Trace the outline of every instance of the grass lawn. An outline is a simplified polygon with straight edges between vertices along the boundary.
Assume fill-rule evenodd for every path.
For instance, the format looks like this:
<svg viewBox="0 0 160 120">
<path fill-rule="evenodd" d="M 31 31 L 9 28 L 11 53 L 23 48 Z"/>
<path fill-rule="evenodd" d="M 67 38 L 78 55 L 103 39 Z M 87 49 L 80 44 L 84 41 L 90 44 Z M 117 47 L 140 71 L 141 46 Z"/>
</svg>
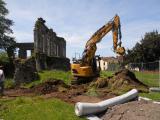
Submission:
<svg viewBox="0 0 160 120">
<path fill-rule="evenodd" d="M 32 86 L 43 82 L 49 79 L 50 78 L 60 79 L 64 81 L 66 84 L 70 84 L 71 78 L 71 72 L 67 72 L 61 71 L 51 70 L 53 71 L 43 71 L 39 73 L 40 79 L 33 82 L 32 83 L 23 85 L 23 86 L 28 88 Z M 142 82 L 148 86 L 151 87 L 158 87 L 159 85 L 159 74 L 157 73 L 158 74 L 149 73 L 139 72 L 135 72 L 136 77 Z M 102 78 L 110 76 L 115 72 L 113 71 L 101 71 L 101 77 L 104 77 Z M 10 79 L 9 79 L 7 80 L 6 81 L 6 85 L 5 83 L 6 88 L 12 87 L 13 83 L 14 82 Z"/>
<path fill-rule="evenodd" d="M 146 72 L 148 73 L 142 72 L 135 72 L 136 77 L 143 83 L 150 87 L 158 87 L 159 85 L 159 73 L 152 73 Z M 106 77 L 110 76 L 115 72 L 113 71 L 102 71 L 101 74 L 102 77 Z"/>
<path fill-rule="evenodd" d="M 64 81 L 65 83 L 69 84 L 71 80 L 71 73 L 69 70 L 68 72 L 60 71 L 56 70 L 58 71 L 54 70 L 51 70 L 53 71 L 44 71 L 39 73 L 40 79 L 42 81 L 44 81 L 50 78 L 60 79 Z"/>
<path fill-rule="evenodd" d="M 71 72 L 67 72 L 59 71 L 51 70 L 53 71 L 44 71 L 40 73 L 39 72 L 40 78 L 40 80 L 35 81 L 29 84 L 27 84 L 23 86 L 28 88 L 32 86 L 33 85 L 38 84 L 45 81 L 46 80 L 50 78 L 54 78 L 64 80 L 65 83 L 70 84 L 71 78 Z M 157 86 L 159 85 L 158 76 L 158 72 L 157 74 L 149 73 L 135 72 L 136 77 L 142 82 L 145 84 L 150 87 Z M 146 97 L 156 100 L 160 100 L 160 93 L 141 93 L 143 94 L 139 94 L 141 95 L 145 97 Z M 101 77 L 106 77 L 110 76 L 115 72 L 113 71 L 101 71 Z"/>
<path fill-rule="evenodd" d="M 135 72 L 137 78 L 142 82 L 150 87 L 158 87 L 159 85 L 159 73 L 150 73 L 146 72 L 148 73 L 142 72 Z"/>
<path fill-rule="evenodd" d="M 57 120 L 82 120 L 85 118 L 80 118 L 75 115 L 74 110 L 74 106 L 72 105 L 57 99 L 43 99 L 39 97 L 18 97 L 18 98 L 10 100 L 6 100 L 0 99 L 0 119 L 9 120 L 52 120 L 50 119 Z M 69 72 L 57 71 L 54 70 L 50 71 L 44 71 L 39 73 L 40 79 L 28 84 L 23 85 L 21 86 L 29 88 L 33 85 L 41 83 L 46 81 L 47 79 L 52 78 L 64 80 L 65 83 L 70 84 L 71 77 L 71 73 Z M 14 85 L 13 79 L 6 79 L 5 83 L 5 87 L 8 88 L 9 88 L 13 85 Z"/>
<path fill-rule="evenodd" d="M 150 87 L 158 87 L 159 85 L 159 74 L 157 73 L 150 73 L 146 72 L 148 73 L 142 72 L 135 72 L 136 77 L 143 83 Z M 140 93 L 140 96 L 146 97 L 154 100 L 160 100 L 160 93 L 150 92 L 152 93 Z M 102 71 L 101 74 L 102 77 L 106 77 L 110 76 L 115 72 L 113 71 Z"/>
<path fill-rule="evenodd" d="M 85 118 L 80 118 L 75 115 L 74 110 L 74 106 L 72 105 L 57 99 L 43 99 L 39 97 L 17 97 L 17 98 L 10 100 L 8 100 L 0 99 L 0 119 L 9 120 L 52 120 L 50 119 L 57 120 L 81 120 Z M 64 80 L 65 83 L 70 84 L 71 77 L 71 73 L 69 72 L 58 71 L 52 70 L 54 71 L 44 71 L 40 73 L 39 72 L 40 78 L 40 79 L 29 84 L 23 85 L 25 87 L 30 87 L 33 85 L 41 83 L 50 78 L 52 78 Z M 158 84 L 156 80 L 155 80 L 157 77 L 157 75 L 153 76 L 148 73 L 147 74 L 143 74 L 136 72 L 136 77 L 142 81 L 144 83 L 149 86 L 157 85 Z M 150 98 L 154 100 L 160 100 L 160 93 L 140 93 L 140 97 L 141 96 Z M 101 77 L 107 77 L 112 75 L 113 73 L 112 71 L 106 72 L 108 71 L 102 71 L 101 73 Z M 11 79 L 8 79 L 6 83 L 5 82 L 5 86 L 12 86 L 13 82 Z M 96 96 L 97 94 L 90 91 L 91 92 Z M 145 79 L 140 79 L 143 78 Z"/>
<path fill-rule="evenodd" d="M 140 93 L 140 96 L 149 98 L 153 100 L 157 100 L 160 101 L 160 93 L 156 92 L 152 92 L 150 93 Z"/>
<path fill-rule="evenodd" d="M 53 70 L 49 71 L 46 70 L 46 71 L 39 72 L 39 75 L 40 79 L 35 81 L 31 83 L 22 85 L 22 87 L 29 88 L 34 85 L 36 85 L 40 83 L 42 83 L 51 78 L 55 79 L 59 79 L 64 81 L 66 84 L 70 84 L 71 80 L 71 72 L 70 71 L 66 72 L 57 70 Z"/>
<path fill-rule="evenodd" d="M 84 120 L 84 118 L 80 118 L 75 115 L 74 110 L 74 106 L 57 99 L 49 99 L 45 100 L 39 97 L 32 97 L 34 98 L 28 97 L 19 97 L 13 100 L 6 100 L 0 99 L 0 119 L 9 120 Z"/>
<path fill-rule="evenodd" d="M 101 71 L 100 76 L 103 78 L 111 76 L 113 76 L 111 75 L 115 72 L 111 71 Z"/>
<path fill-rule="evenodd" d="M 14 83 L 13 78 L 5 78 L 4 87 L 7 88 L 14 88 L 15 86 L 15 81 Z"/>
</svg>

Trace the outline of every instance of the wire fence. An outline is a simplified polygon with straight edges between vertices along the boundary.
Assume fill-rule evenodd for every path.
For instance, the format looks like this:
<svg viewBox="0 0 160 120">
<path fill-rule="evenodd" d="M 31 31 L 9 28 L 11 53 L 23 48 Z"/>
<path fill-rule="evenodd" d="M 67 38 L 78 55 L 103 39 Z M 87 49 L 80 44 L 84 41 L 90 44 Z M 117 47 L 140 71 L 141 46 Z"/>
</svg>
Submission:
<svg viewBox="0 0 160 120">
<path fill-rule="evenodd" d="M 158 61 L 143 63 L 145 62 L 135 63 L 129 63 L 126 67 L 135 73 L 137 78 L 144 83 L 151 87 L 160 87 L 160 60 L 156 60 Z"/>
</svg>

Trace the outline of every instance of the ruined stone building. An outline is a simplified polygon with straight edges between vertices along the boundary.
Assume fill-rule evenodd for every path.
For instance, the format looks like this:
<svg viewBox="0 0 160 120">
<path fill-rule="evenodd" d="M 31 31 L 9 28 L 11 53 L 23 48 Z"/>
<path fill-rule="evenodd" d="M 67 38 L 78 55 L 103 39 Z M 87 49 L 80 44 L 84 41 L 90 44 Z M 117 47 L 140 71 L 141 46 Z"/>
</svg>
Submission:
<svg viewBox="0 0 160 120">
<path fill-rule="evenodd" d="M 57 36 L 55 32 L 53 32 L 53 30 L 48 28 L 45 24 L 45 20 L 41 19 L 43 18 L 38 18 L 38 19 L 35 24 L 34 31 L 33 29 L 34 35 L 34 43 L 18 43 L 16 44 L 16 48 L 19 48 L 18 55 L 19 58 L 14 62 L 15 64 L 15 70 L 14 79 L 16 82 L 18 84 L 22 82 L 23 83 L 27 83 L 37 79 L 37 71 L 46 70 L 56 69 L 61 70 L 66 70 L 64 71 L 70 70 L 70 61 L 67 57 L 66 59 L 66 42 L 64 38 L 60 37 Z M 31 52 L 32 57 L 28 58 L 27 57 L 27 50 L 30 50 Z"/>
<path fill-rule="evenodd" d="M 36 59 L 36 64 L 37 70 L 52 69 L 69 69 L 70 63 L 68 58 L 66 58 L 66 42 L 64 38 L 60 37 L 57 36 L 55 32 L 51 29 L 48 28 L 45 24 L 45 20 L 41 19 L 43 18 L 38 18 L 38 19 L 35 24 L 34 33 L 34 51 Z"/>
<path fill-rule="evenodd" d="M 18 57 L 24 59 L 28 58 L 27 57 L 27 50 L 30 50 L 31 51 L 31 55 L 35 54 L 34 53 L 34 43 L 16 43 L 16 46 L 14 47 L 19 48 L 18 53 Z"/>
<path fill-rule="evenodd" d="M 47 28 L 46 24 L 45 26 L 45 22 L 42 18 L 38 18 L 38 19 L 35 24 L 34 33 L 34 42 L 32 43 L 16 43 L 16 48 L 19 48 L 18 53 L 18 57 L 21 58 L 26 59 L 27 57 L 27 50 L 30 50 L 32 55 L 35 53 L 39 53 L 44 54 L 48 56 L 61 57 L 66 57 L 66 42 L 64 38 L 60 37 L 57 36 L 55 32 L 51 29 Z"/>
<path fill-rule="evenodd" d="M 34 48 L 36 53 L 42 53 L 47 55 L 48 56 L 53 56 L 66 57 L 66 42 L 63 37 L 58 37 L 55 32 L 52 31 L 54 30 L 47 28 L 46 24 L 45 26 L 45 21 L 41 18 L 37 18 L 39 19 L 36 22 L 34 32 Z"/>
</svg>

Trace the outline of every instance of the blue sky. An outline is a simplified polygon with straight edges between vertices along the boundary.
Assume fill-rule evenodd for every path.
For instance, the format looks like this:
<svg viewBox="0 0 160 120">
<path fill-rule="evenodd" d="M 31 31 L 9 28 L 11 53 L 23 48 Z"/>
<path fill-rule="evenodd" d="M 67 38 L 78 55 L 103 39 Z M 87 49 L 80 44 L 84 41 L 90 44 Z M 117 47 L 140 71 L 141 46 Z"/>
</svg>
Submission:
<svg viewBox="0 0 160 120">
<path fill-rule="evenodd" d="M 156 29 L 160 32 L 160 0 L 5 0 L 5 1 L 10 12 L 8 17 L 14 21 L 14 25 L 12 28 L 14 32 L 13 36 L 15 37 L 17 42 L 33 42 L 33 30 L 35 21 L 39 17 L 43 17 L 46 21 L 47 26 L 55 31 L 57 35 L 65 38 L 67 42 L 67 57 L 72 58 L 75 52 L 82 54 L 86 42 L 94 32 L 111 19 L 115 14 L 119 15 L 121 20 L 122 38 L 123 45 L 127 48 L 131 48 L 141 39 L 145 32 L 149 32 Z M 112 36 L 111 32 L 103 38 L 102 42 L 98 44 L 98 48 L 96 54 L 103 56 L 115 56 L 112 50 Z"/>
</svg>

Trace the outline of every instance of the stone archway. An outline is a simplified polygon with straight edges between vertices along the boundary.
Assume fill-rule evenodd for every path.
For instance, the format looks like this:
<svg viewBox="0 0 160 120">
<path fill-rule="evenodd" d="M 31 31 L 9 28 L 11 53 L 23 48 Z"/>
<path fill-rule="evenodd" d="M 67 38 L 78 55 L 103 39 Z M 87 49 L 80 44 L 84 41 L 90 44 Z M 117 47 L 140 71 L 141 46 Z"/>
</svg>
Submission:
<svg viewBox="0 0 160 120">
<path fill-rule="evenodd" d="M 34 51 L 34 43 L 16 43 L 16 48 L 19 48 L 18 55 L 19 58 L 26 59 L 27 57 L 27 50 L 31 50 L 31 55 L 33 55 Z"/>
</svg>

